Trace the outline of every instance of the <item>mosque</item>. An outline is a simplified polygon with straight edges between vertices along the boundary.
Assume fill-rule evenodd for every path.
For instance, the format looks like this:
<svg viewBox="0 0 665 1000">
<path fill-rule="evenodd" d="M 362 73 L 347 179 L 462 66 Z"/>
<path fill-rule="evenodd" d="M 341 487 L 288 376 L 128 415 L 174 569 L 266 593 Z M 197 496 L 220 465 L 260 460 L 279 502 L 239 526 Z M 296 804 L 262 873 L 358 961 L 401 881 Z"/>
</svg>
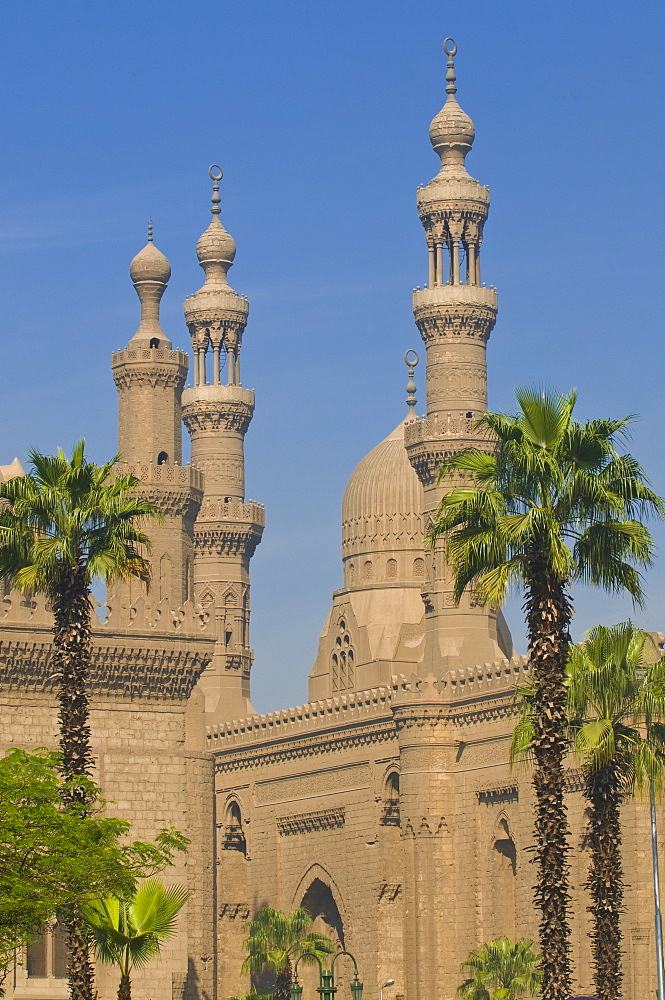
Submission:
<svg viewBox="0 0 665 1000">
<path fill-rule="evenodd" d="M 508 767 L 508 744 L 514 720 L 513 686 L 525 676 L 525 657 L 514 657 L 510 634 L 499 609 L 480 607 L 467 595 L 457 607 L 441 550 L 425 548 L 422 535 L 442 496 L 436 473 L 443 458 L 479 440 L 475 420 L 486 408 L 486 347 L 497 317 L 497 291 L 481 279 L 481 252 L 490 194 L 465 168 L 474 139 L 474 124 L 456 100 L 455 43 L 446 39 L 446 100 L 428 132 L 439 166 L 435 178 L 417 190 L 417 208 L 424 229 L 423 268 L 427 281 L 413 295 L 414 320 L 424 343 L 426 417 L 417 417 L 411 378 L 406 418 L 358 464 L 346 487 L 342 508 L 343 587 L 334 592 L 309 678 L 308 704 L 256 715 L 250 701 L 250 561 L 264 530 L 264 509 L 244 495 L 244 438 L 254 413 L 254 393 L 241 383 L 241 351 L 250 305 L 227 281 L 237 246 L 220 221 L 219 168 L 212 168 L 212 220 L 195 247 L 206 280 L 184 305 L 193 358 L 192 388 L 184 388 L 191 357 L 174 346 L 160 325 L 159 309 L 171 268 L 150 237 L 129 268 L 142 310 L 138 330 L 110 362 L 119 400 L 119 448 L 122 463 L 140 479 L 142 491 L 163 509 L 166 522 L 153 530 L 153 586 L 148 594 L 137 581 L 116 587 L 96 623 L 91 720 L 97 777 L 117 813 L 131 820 L 137 837 L 153 837 L 162 826 L 175 825 L 192 840 L 188 854 L 165 876 L 193 889 L 178 931 L 159 960 L 135 976 L 137 1000 L 221 1000 L 249 992 L 250 983 L 241 975 L 243 924 L 261 906 L 309 908 L 317 925 L 356 957 L 368 999 L 446 1000 L 455 996 L 461 962 L 471 949 L 498 935 L 538 938 L 531 861 L 533 795 L 529 773 Z M 42 599 L 0 594 L 0 715 L 6 744 L 33 748 L 55 741 L 57 711 L 49 665 L 51 614 Z M 627 879 L 625 934 L 626 998 L 641 1000 L 656 995 L 647 810 L 631 802 L 623 810 Z M 588 861 L 581 773 L 572 764 L 568 776 L 572 855 L 574 969 L 579 993 L 590 993 L 591 979 L 585 875 Z M 15 1000 L 66 1000 L 62 942 L 55 923 L 16 966 L 8 994 Z M 101 968 L 98 979 L 100 997 L 115 994 L 114 972 Z M 191 464 L 182 464 L 182 423 L 191 436 Z M 351 970 L 340 962 L 338 982 L 346 992 Z M 0 468 L 0 477 L 22 474 L 17 463 Z M 316 986 L 306 974 L 306 1000 Z"/>
</svg>

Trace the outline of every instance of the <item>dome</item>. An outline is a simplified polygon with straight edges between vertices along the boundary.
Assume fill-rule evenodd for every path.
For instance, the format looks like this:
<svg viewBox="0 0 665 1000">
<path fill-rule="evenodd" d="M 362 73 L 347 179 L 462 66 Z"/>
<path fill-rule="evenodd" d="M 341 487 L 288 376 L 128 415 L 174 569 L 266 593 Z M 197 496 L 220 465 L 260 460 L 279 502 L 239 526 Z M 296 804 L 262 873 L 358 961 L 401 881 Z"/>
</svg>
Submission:
<svg viewBox="0 0 665 1000">
<path fill-rule="evenodd" d="M 347 586 L 361 579 L 368 581 L 394 577 L 402 581 L 420 576 L 423 552 L 423 529 L 422 525 L 423 491 L 419 480 L 408 459 L 404 445 L 404 421 L 360 462 L 349 479 L 342 502 L 342 548 Z M 392 569 L 374 568 L 372 558 L 378 555 L 381 568 L 387 560 L 398 565 Z M 355 557 L 362 557 L 362 562 L 354 566 L 354 571 L 349 579 L 350 565 Z M 414 571 L 414 563 L 420 561 Z"/>
<path fill-rule="evenodd" d="M 435 151 L 441 158 L 443 166 L 447 163 L 464 163 L 464 158 L 471 148 L 475 137 L 475 129 L 472 121 L 459 105 L 454 95 L 451 94 L 440 112 L 435 116 L 430 125 L 429 134 L 430 140 Z"/>
<path fill-rule="evenodd" d="M 231 235 L 226 231 L 216 214 L 208 227 L 198 240 L 196 247 L 197 258 L 203 267 L 208 263 L 220 263 L 226 272 L 231 265 L 236 255 L 236 245 Z"/>
<path fill-rule="evenodd" d="M 132 259 L 130 266 L 130 277 L 134 283 L 145 281 L 156 281 L 166 284 L 171 276 L 171 268 L 168 259 L 156 247 L 150 239 L 145 247 Z"/>
</svg>

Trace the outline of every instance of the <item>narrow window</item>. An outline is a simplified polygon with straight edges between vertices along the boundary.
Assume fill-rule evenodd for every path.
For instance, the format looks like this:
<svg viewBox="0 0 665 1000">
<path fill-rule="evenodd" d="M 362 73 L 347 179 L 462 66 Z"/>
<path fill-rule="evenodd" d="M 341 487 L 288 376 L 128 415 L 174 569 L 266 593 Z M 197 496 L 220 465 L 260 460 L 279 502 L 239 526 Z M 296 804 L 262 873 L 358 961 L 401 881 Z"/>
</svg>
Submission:
<svg viewBox="0 0 665 1000">
<path fill-rule="evenodd" d="M 168 455 L 164 450 L 158 454 L 157 460 L 157 464 L 160 465 L 166 464 L 168 461 Z"/>
<path fill-rule="evenodd" d="M 149 344 L 150 348 L 159 348 L 160 344 L 160 342 L 158 338 L 154 337 L 150 339 L 150 343 Z"/>
</svg>

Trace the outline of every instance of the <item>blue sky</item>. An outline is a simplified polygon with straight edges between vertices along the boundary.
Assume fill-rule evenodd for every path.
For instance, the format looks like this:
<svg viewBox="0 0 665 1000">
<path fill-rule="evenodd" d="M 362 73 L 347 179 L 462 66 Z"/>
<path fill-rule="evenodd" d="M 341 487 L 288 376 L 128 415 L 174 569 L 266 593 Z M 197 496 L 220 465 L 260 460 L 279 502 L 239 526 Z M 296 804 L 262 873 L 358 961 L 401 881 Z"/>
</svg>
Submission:
<svg viewBox="0 0 665 1000">
<path fill-rule="evenodd" d="M 378 0 L 267 3 L 96 2 L 5 4 L 0 42 L 0 239 L 2 463 L 36 445 L 45 452 L 85 434 L 93 457 L 103 460 L 116 450 L 116 400 L 108 359 L 136 330 L 138 304 L 126 271 L 152 214 L 157 244 L 171 260 L 173 277 L 163 303 L 163 326 L 178 347 L 189 344 L 181 302 L 202 283 L 193 248 L 208 219 L 208 164 L 223 164 L 222 218 L 239 245 L 230 283 L 250 298 L 250 318 L 243 349 L 243 383 L 256 389 L 257 410 L 247 438 L 248 496 L 267 504 L 267 531 L 252 563 L 254 702 L 261 711 L 301 702 L 332 590 L 341 584 L 339 505 L 345 482 L 360 458 L 392 429 L 404 412 L 404 349 L 421 347 L 411 314 L 411 289 L 426 280 L 426 249 L 415 207 L 415 188 L 435 175 L 437 162 L 427 139 L 428 124 L 446 97 L 441 40 L 449 34 L 457 40 L 458 98 L 477 126 L 468 170 L 492 190 L 492 206 L 483 249 L 483 277 L 499 289 L 500 315 L 488 352 L 491 407 L 510 408 L 513 386 L 539 381 L 580 391 L 579 416 L 638 414 L 631 446 L 664 494 L 662 371 L 664 8 L 655 2 L 457 2 Z M 630 603 L 576 589 L 575 636 L 597 621 L 612 622 L 630 614 Z M 647 580 L 648 608 L 636 618 L 650 628 L 664 628 L 665 562 L 662 554 Z M 507 608 L 518 648 L 524 649 L 518 600 Z M 424 401 L 422 364 L 416 377 Z"/>
</svg>

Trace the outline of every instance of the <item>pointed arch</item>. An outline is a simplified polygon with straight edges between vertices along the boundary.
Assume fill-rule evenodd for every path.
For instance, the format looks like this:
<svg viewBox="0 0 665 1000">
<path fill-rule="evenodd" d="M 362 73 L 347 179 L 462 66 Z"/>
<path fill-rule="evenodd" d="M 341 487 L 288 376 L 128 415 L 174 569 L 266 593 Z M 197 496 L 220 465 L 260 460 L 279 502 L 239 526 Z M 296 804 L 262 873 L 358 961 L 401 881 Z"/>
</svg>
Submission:
<svg viewBox="0 0 665 1000">
<path fill-rule="evenodd" d="M 291 898 L 292 909 L 300 905 L 307 891 L 316 879 L 328 887 L 341 918 L 343 927 L 347 923 L 346 910 L 340 890 L 332 875 L 320 863 L 312 863 L 305 871 L 297 884 Z"/>
</svg>

